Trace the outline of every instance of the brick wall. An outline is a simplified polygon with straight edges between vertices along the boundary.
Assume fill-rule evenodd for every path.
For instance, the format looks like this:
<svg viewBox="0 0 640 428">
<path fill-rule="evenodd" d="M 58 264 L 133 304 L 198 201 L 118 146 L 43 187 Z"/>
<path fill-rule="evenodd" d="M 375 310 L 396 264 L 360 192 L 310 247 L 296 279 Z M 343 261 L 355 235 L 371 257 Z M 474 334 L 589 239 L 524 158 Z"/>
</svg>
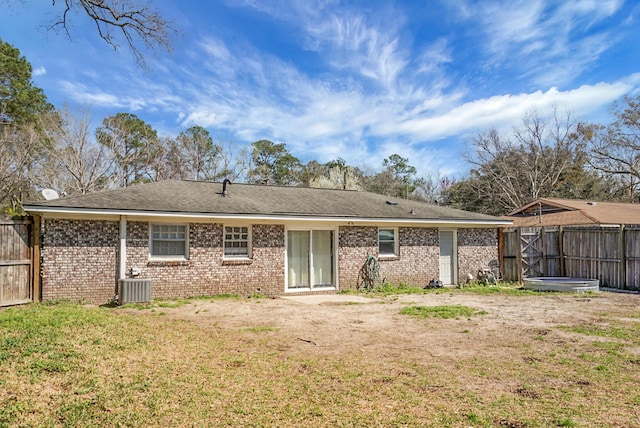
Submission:
<svg viewBox="0 0 640 428">
<path fill-rule="evenodd" d="M 395 285 L 404 284 L 424 286 L 433 278 L 438 278 L 439 264 L 439 253 L 438 230 L 434 228 L 402 228 L 398 229 L 399 249 L 399 256 L 385 259 L 379 259 L 380 269 L 380 279 Z M 339 231 L 339 262 L 340 284 L 341 289 L 354 289 L 357 283 L 360 270 L 366 260 L 368 253 L 378 258 L 378 227 L 341 227 Z"/>
<path fill-rule="evenodd" d="M 427 285 L 430 280 L 439 278 L 439 252 L 438 229 L 432 228 L 398 228 L 399 248 L 399 257 L 380 260 L 380 274 L 386 281 L 396 285 L 403 284 L 418 286 Z"/>
<path fill-rule="evenodd" d="M 439 279 L 439 234 L 437 228 L 400 227 L 398 231 L 399 247 L 399 256 L 380 260 L 380 279 L 395 285 L 405 284 L 424 287 L 431 279 Z M 339 269 L 341 289 L 355 289 L 360 269 L 364 263 L 368 254 L 378 257 L 377 227 L 340 227 Z M 458 280 L 462 283 L 470 272 L 475 276 L 479 268 L 488 266 L 489 261 L 498 259 L 497 229 L 457 229 Z"/>
<path fill-rule="evenodd" d="M 76 301 L 83 300 L 95 303 L 108 303 L 116 293 L 117 257 L 119 226 L 117 222 L 103 221 L 76 221 L 47 219 L 42 222 L 41 249 L 41 262 L 42 296 L 43 300 L 67 299 Z"/>
<path fill-rule="evenodd" d="M 191 223 L 188 228 L 189 259 L 182 261 L 158 261 L 149 259 L 149 222 L 127 221 L 127 277 L 132 267 L 140 271 L 139 278 L 151 278 L 153 298 L 178 298 L 228 293 L 246 296 L 257 293 L 269 296 L 284 295 L 285 271 L 285 225 L 252 225 L 252 260 L 223 260 L 223 224 Z M 107 303 L 117 293 L 119 236 L 119 223 L 115 221 L 79 221 L 47 219 L 43 221 L 41 251 L 42 294 L 44 300 L 61 299 L 84 300 L 94 303 Z M 425 285 L 433 278 L 438 278 L 439 262 L 438 229 L 402 227 L 398 231 L 400 248 L 398 257 L 380 260 L 380 276 L 393 284 Z M 343 226 L 338 229 L 338 275 L 341 289 L 355 288 L 360 270 L 368 254 L 378 257 L 378 227 Z M 497 258 L 497 231 L 493 229 L 458 229 L 458 269 L 460 281 Z"/>
<path fill-rule="evenodd" d="M 137 268 L 140 272 L 139 278 L 152 278 L 152 293 L 154 298 L 168 298 L 189 297 L 222 294 L 235 294 L 245 296 L 257 293 L 269 296 L 278 296 L 284 292 L 284 225 L 252 225 L 252 260 L 223 260 L 223 225 L 195 223 L 189 224 L 189 260 L 181 261 L 159 261 L 149 260 L 149 224 L 145 222 L 127 222 L 127 259 L 128 277 L 132 268 Z"/>
<path fill-rule="evenodd" d="M 486 267 L 491 260 L 498 260 L 498 229 L 476 229 L 459 229 L 457 233 L 458 247 L 458 274 L 459 282 L 464 282 L 468 274 L 472 274 L 474 279 L 479 269 Z"/>
<path fill-rule="evenodd" d="M 378 256 L 378 227 L 364 227 L 346 226 L 339 228 L 338 237 L 338 262 L 339 284 L 341 289 L 355 289 L 358 279 L 359 272 L 368 255 Z"/>
</svg>

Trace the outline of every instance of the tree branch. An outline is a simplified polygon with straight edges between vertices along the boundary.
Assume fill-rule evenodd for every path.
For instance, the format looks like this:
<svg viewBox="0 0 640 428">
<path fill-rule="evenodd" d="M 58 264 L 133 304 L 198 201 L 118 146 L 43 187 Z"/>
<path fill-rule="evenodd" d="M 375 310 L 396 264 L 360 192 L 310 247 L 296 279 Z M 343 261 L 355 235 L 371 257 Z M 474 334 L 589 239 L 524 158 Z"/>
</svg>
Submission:
<svg viewBox="0 0 640 428">
<path fill-rule="evenodd" d="M 62 28 L 70 39 L 72 38 L 69 30 L 70 22 L 70 12 L 79 9 L 95 23 L 98 34 L 103 40 L 117 51 L 121 44 L 120 39 L 123 39 L 139 66 L 146 68 L 145 56 L 139 44 L 151 50 L 160 48 L 170 52 L 173 48 L 172 37 L 177 33 L 172 23 L 166 20 L 148 3 L 143 3 L 143 0 L 64 0 L 65 9 L 59 19 L 50 25 L 48 29 Z M 54 6 L 59 0 L 52 0 Z"/>
</svg>

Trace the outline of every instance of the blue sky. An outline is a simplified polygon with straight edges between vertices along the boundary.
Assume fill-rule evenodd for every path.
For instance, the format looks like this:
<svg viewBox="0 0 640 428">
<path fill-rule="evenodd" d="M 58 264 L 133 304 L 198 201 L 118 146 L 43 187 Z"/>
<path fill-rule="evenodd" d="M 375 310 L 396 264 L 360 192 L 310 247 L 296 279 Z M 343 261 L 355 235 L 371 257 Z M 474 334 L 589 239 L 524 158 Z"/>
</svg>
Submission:
<svg viewBox="0 0 640 428">
<path fill-rule="evenodd" d="M 56 107 L 88 108 L 97 125 L 105 117 L 121 112 L 132 112 L 154 127 L 163 136 L 173 136 L 194 124 L 207 128 L 216 141 L 241 147 L 261 138 L 284 144 L 299 160 L 324 162 L 341 157 L 351 165 L 378 168 L 384 158 L 396 153 L 409 159 L 422 175 L 464 175 L 468 168 L 461 156 L 477 133 L 493 127 L 507 133 L 532 109 L 544 114 L 553 107 L 570 112 L 578 120 L 608 123 L 611 103 L 625 95 L 640 96 L 640 2 L 618 0 L 526 1 L 475 1 L 457 0 L 344 2 L 340 1 L 272 1 L 242 0 L 154 1 L 155 6 L 180 30 L 173 53 L 159 52 L 149 54 L 149 70 L 138 68 L 126 48 L 116 52 L 98 38 L 92 23 L 82 15 L 71 16 L 70 41 L 63 33 L 47 32 L 40 27 L 54 20 L 62 2 L 23 1 L 4 4 L 0 20 L 0 38 L 20 49 L 33 66 L 35 83 Z"/>
</svg>

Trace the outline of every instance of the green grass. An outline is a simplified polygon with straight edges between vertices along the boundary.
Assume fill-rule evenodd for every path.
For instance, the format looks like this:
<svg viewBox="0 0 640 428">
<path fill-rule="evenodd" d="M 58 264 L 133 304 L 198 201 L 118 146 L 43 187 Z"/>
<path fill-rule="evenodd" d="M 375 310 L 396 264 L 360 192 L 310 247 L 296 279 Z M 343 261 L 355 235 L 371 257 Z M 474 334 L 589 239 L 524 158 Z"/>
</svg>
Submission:
<svg viewBox="0 0 640 428">
<path fill-rule="evenodd" d="M 499 282 L 495 285 L 491 284 L 489 285 L 485 285 L 473 282 L 456 289 L 457 292 L 478 294 L 482 295 L 503 294 L 517 296 L 527 296 L 538 295 L 542 292 L 524 289 L 518 282 Z"/>
<path fill-rule="evenodd" d="M 145 309 L 166 308 L 176 308 L 187 305 L 193 304 L 197 304 L 197 302 L 206 301 L 211 302 L 221 300 L 241 300 L 240 296 L 233 294 L 219 294 L 221 295 L 205 296 L 200 296 L 183 299 L 159 300 L 153 300 L 147 303 L 129 303 L 119 306 L 115 305 L 111 305 L 111 307 L 116 307 L 124 309 L 137 309 L 141 310 Z M 250 297 L 259 297 L 253 295 Z"/>
<path fill-rule="evenodd" d="M 346 289 L 339 292 L 342 294 L 348 294 L 352 295 L 355 294 L 370 297 L 381 297 L 390 295 L 405 294 L 423 294 L 431 290 L 426 290 L 422 287 L 405 284 L 397 284 L 386 283 L 382 284 L 376 284 L 372 290 L 364 290 L 358 291 L 354 289 Z"/>
<path fill-rule="evenodd" d="M 372 331 L 370 347 L 344 350 L 329 344 L 304 344 L 284 330 L 249 319 L 228 329 L 156 315 L 149 311 L 126 311 L 58 302 L 51 304 L 35 304 L 0 310 L 0 427 L 61 426 L 113 427 L 214 426 L 349 426 L 530 427 L 577 426 L 594 427 L 635 426 L 637 419 L 640 358 L 628 350 L 640 344 L 637 322 L 597 319 L 574 326 L 550 327 L 541 342 L 539 331 L 524 330 L 517 341 L 501 342 L 495 337 L 504 326 L 499 326 L 490 339 L 496 342 L 483 354 L 465 353 L 457 338 L 476 339 L 475 326 L 451 339 L 417 338 L 415 343 L 401 343 Z M 483 312 L 466 306 L 452 305 L 428 308 L 418 306 L 402 309 L 418 317 L 471 318 Z M 436 327 L 431 323 L 423 325 L 426 336 Z M 245 298 L 233 305 L 252 305 Z M 450 330 L 457 333 L 471 324 Z M 622 307 L 615 315 L 625 316 Z"/>
<path fill-rule="evenodd" d="M 177 308 L 185 305 L 192 304 L 192 299 L 176 299 L 174 300 L 154 300 L 150 302 L 146 303 L 127 303 L 123 305 L 114 307 L 124 309 L 135 309 L 142 310 L 146 309 L 167 308 Z"/>
<path fill-rule="evenodd" d="M 595 336 L 616 339 L 620 339 L 634 342 L 635 344 L 640 345 L 640 333 L 637 325 L 627 324 L 611 321 L 601 320 L 598 324 L 592 323 L 576 325 L 577 326 L 559 326 L 563 330 L 591 336 Z"/>
<path fill-rule="evenodd" d="M 241 297 L 235 294 L 218 294 L 220 295 L 198 297 L 200 298 L 197 299 L 202 300 L 207 300 L 211 301 L 220 300 L 239 300 L 240 298 Z"/>
<path fill-rule="evenodd" d="M 388 283 L 376 285 L 372 290 L 359 292 L 353 289 L 342 290 L 341 293 L 348 294 L 355 294 L 372 297 L 382 297 L 403 294 L 417 294 L 470 293 L 483 295 L 502 294 L 517 296 L 528 296 L 544 294 L 546 293 L 524 289 L 518 282 L 500 282 L 488 285 L 473 282 L 456 287 L 430 288 L 406 284 L 394 284 Z M 583 297 L 586 295 L 582 294 L 577 297 Z M 594 292 L 593 296 L 598 296 Z"/>
<path fill-rule="evenodd" d="M 438 318 L 447 319 L 465 317 L 470 317 L 476 315 L 483 315 L 487 312 L 477 310 L 469 307 L 458 305 L 452 305 L 448 306 L 409 306 L 401 309 L 400 313 L 406 315 L 423 318 Z"/>
</svg>

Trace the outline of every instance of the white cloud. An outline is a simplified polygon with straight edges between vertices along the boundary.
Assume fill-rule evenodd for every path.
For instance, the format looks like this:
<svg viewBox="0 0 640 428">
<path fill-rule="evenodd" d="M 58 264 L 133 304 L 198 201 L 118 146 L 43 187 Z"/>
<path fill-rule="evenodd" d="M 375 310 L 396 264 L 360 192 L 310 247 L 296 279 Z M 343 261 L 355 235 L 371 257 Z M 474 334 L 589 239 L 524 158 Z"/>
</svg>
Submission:
<svg viewBox="0 0 640 428">
<path fill-rule="evenodd" d="M 41 66 L 34 69 L 33 70 L 32 74 L 35 78 L 35 76 L 39 76 L 46 75 L 47 71 L 45 67 L 43 66 Z"/>
<path fill-rule="evenodd" d="M 525 47 L 525 52 L 530 53 L 535 45 L 530 44 L 543 37 L 543 29 L 540 22 L 544 11 L 544 3 L 540 0 L 521 0 L 507 3 L 484 3 L 481 18 L 484 23 L 484 30 L 489 36 L 489 47 L 492 53 L 499 55 L 503 58 L 509 48 L 513 45 L 529 44 L 529 48 Z"/>
<path fill-rule="evenodd" d="M 114 107 L 118 108 L 129 107 L 118 96 L 112 93 L 107 93 L 99 91 L 92 91 L 88 89 L 86 85 L 67 81 L 61 81 L 60 86 L 64 93 L 71 99 L 81 104 L 103 107 Z"/>
<path fill-rule="evenodd" d="M 559 9 L 557 17 L 563 20 L 571 22 L 578 20 L 585 19 L 589 25 L 611 16 L 617 12 L 624 5 L 624 0 L 580 0 L 564 3 Z"/>
<path fill-rule="evenodd" d="M 409 61 L 409 52 L 404 50 L 400 32 L 405 21 L 403 13 L 389 4 L 385 5 L 382 10 L 357 8 L 346 6 L 335 0 L 299 2 L 257 2 L 253 0 L 245 0 L 242 5 L 283 21 L 301 36 L 299 42 L 302 48 L 317 52 L 332 69 L 353 72 L 384 88 L 392 89 Z"/>
<path fill-rule="evenodd" d="M 459 149 L 478 132 L 492 127 L 506 129 L 519 124 L 524 115 L 533 108 L 544 111 L 554 106 L 565 107 L 579 117 L 591 115 L 606 108 L 614 100 L 639 86 L 640 74 L 610 83 L 602 82 L 565 91 L 554 88 L 512 95 L 507 93 L 464 102 L 465 92 L 417 86 L 394 96 L 383 90 L 370 92 L 356 82 L 336 84 L 332 81 L 309 77 L 290 65 L 274 58 L 254 52 L 249 56 L 221 64 L 222 69 L 231 66 L 235 74 L 242 69 L 251 69 L 254 81 L 221 83 L 216 75 L 191 87 L 188 98 L 183 99 L 180 111 L 187 111 L 182 124 L 186 126 L 194 124 L 230 130 L 247 142 L 265 138 L 284 143 L 298 157 L 323 162 L 340 157 L 355 165 L 368 164 L 379 168 L 381 160 L 393 153 L 409 158 L 423 175 L 435 171 L 446 174 L 459 173 L 467 169 L 459 157 Z M 450 146 L 444 151 L 440 142 L 453 138 L 457 140 L 457 152 Z M 371 141 L 376 141 L 376 148 L 371 147 Z"/>
<path fill-rule="evenodd" d="M 467 16 L 467 21 L 478 21 L 481 25 L 479 29 L 486 37 L 486 48 L 489 55 L 485 66 L 524 70 L 522 76 L 537 76 L 531 80 L 538 85 L 565 85 L 573 81 L 601 57 L 600 56 L 617 40 L 617 35 L 613 32 L 612 28 L 593 30 L 594 25 L 618 12 L 624 2 L 617 0 L 608 0 L 604 1 L 584 0 L 563 3 L 559 5 L 545 0 L 519 0 L 511 2 L 482 2 L 473 8 L 473 13 Z"/>
<path fill-rule="evenodd" d="M 419 55 L 417 60 L 418 64 L 418 73 L 423 73 L 428 74 L 439 71 L 441 66 L 452 62 L 452 52 L 447 43 L 447 39 L 440 37 L 424 49 L 421 55 Z"/>
<path fill-rule="evenodd" d="M 520 77 L 525 77 L 539 86 L 559 85 L 570 82 L 591 66 L 601 55 L 605 53 L 612 43 L 606 35 L 596 34 L 575 42 L 570 56 L 559 52 L 553 62 L 553 66 L 550 66 L 549 61 L 534 64 Z M 565 46 L 558 49 L 564 50 Z"/>
<path fill-rule="evenodd" d="M 581 117 L 588 116 L 608 106 L 614 101 L 630 91 L 640 83 L 640 74 L 635 74 L 625 79 L 612 83 L 601 82 L 595 85 L 585 85 L 569 91 L 560 91 L 556 88 L 551 88 L 545 92 L 539 91 L 514 95 L 509 94 L 493 96 L 489 98 L 476 100 L 462 104 L 441 115 L 421 117 L 413 116 L 396 123 L 391 122 L 377 128 L 378 134 L 382 136 L 396 134 L 405 135 L 418 142 L 441 139 L 467 133 L 472 133 L 493 127 L 498 128 L 510 127 L 517 124 L 532 107 L 544 112 L 555 106 L 564 106 L 575 115 Z"/>
<path fill-rule="evenodd" d="M 127 110 L 133 112 L 137 112 L 142 110 L 149 111 L 176 105 L 183 101 L 181 98 L 168 92 L 169 88 L 161 84 L 157 84 L 136 79 L 127 85 L 123 85 L 124 90 L 118 90 L 118 88 L 113 88 L 108 92 L 100 89 L 99 85 L 88 86 L 87 84 L 62 80 L 59 81 L 59 88 L 68 98 L 80 104 L 94 107 Z M 121 93 L 126 91 L 126 96 Z"/>
<path fill-rule="evenodd" d="M 305 29 L 307 36 L 307 47 L 321 53 L 333 68 L 350 70 L 373 81 L 386 88 L 392 88 L 408 62 L 408 52 L 401 46 L 399 31 L 404 19 L 400 13 L 394 10 L 387 11 L 384 22 L 376 22 L 379 17 L 342 10 L 311 22 Z"/>
</svg>

